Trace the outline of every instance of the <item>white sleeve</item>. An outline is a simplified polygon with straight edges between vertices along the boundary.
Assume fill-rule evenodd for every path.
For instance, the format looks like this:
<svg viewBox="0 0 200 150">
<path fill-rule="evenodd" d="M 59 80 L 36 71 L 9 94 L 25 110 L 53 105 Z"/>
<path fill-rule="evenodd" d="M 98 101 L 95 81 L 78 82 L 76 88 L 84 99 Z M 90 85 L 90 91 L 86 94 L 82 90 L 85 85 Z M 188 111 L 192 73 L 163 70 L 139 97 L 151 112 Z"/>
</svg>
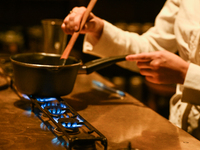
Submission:
<svg viewBox="0 0 200 150">
<path fill-rule="evenodd" d="M 196 65 L 197 64 L 190 63 L 189 69 L 188 69 L 185 80 L 183 86 L 184 84 L 184 87 L 182 97 L 182 101 L 185 102 L 193 104 L 197 104 L 200 105 L 200 83 L 199 85 L 200 81 L 200 66 Z"/>
<path fill-rule="evenodd" d="M 83 50 L 83 52 L 87 53 L 101 57 L 105 57 L 117 55 L 132 54 L 144 52 L 148 52 L 162 50 L 168 50 L 173 52 L 177 51 L 176 42 L 174 32 L 174 21 L 179 8 L 177 3 L 173 1 L 178 1 L 176 0 L 168 0 L 165 4 L 158 16 L 156 17 L 155 26 L 142 35 L 138 35 L 137 33 L 133 33 L 121 30 L 110 23 L 106 21 L 104 21 L 104 27 L 102 35 L 100 39 L 96 44 L 89 35 L 86 35 L 84 39 Z M 125 62 L 121 65 L 124 67 L 132 70 L 136 65 L 131 62 Z"/>
</svg>

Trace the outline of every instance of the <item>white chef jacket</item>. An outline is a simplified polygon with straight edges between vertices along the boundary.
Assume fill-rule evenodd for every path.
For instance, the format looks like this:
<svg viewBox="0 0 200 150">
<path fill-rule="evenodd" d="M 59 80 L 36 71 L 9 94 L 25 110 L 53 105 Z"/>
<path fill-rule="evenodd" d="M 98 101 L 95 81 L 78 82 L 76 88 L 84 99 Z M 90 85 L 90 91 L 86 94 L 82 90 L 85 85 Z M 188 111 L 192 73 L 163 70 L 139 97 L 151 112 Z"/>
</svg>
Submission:
<svg viewBox="0 0 200 150">
<path fill-rule="evenodd" d="M 200 125 L 199 127 L 200 110 L 200 50 L 200 0 L 167 0 L 164 5 L 160 12 L 156 18 L 154 27 L 150 28 L 147 32 L 141 35 L 134 33 L 123 31 L 111 24 L 104 20 L 104 27 L 102 35 L 99 41 L 94 41 L 90 36 L 86 34 L 83 45 L 83 52 L 102 57 L 115 56 L 113 55 L 131 54 L 163 50 L 167 50 L 174 53 L 178 50 L 180 57 L 186 61 L 190 63 L 189 68 L 187 72 L 185 80 L 183 85 L 179 84 L 177 86 L 175 95 L 171 98 L 170 103 L 170 113 L 169 120 L 174 124 L 190 133 L 199 139 L 200 139 Z M 125 68 L 135 71 L 138 69 L 135 62 L 125 62 L 117 63 Z"/>
</svg>

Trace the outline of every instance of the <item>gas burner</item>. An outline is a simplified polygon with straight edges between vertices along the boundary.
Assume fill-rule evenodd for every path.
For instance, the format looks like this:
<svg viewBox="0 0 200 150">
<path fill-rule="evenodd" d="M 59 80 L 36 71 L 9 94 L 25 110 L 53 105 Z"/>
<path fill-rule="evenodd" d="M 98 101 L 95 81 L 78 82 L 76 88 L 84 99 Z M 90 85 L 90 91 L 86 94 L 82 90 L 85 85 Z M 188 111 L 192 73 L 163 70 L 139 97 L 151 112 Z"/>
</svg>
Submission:
<svg viewBox="0 0 200 150">
<path fill-rule="evenodd" d="M 59 117 L 65 113 L 66 113 L 67 109 L 66 110 L 67 106 L 61 103 L 55 103 L 57 104 L 53 103 L 46 103 L 48 104 L 44 103 L 41 107 L 45 109 L 51 113 L 51 115 L 58 118 Z"/>
<path fill-rule="evenodd" d="M 58 120 L 58 124 L 62 125 L 62 127 L 64 127 L 67 133 L 68 132 L 70 134 L 75 134 L 79 133 L 79 127 L 80 127 L 84 124 L 77 119 L 75 118 L 61 118 L 59 119 Z"/>
<path fill-rule="evenodd" d="M 49 102 L 58 100 L 54 97 L 49 97 L 51 98 L 37 98 L 35 99 L 39 102 Z"/>
</svg>

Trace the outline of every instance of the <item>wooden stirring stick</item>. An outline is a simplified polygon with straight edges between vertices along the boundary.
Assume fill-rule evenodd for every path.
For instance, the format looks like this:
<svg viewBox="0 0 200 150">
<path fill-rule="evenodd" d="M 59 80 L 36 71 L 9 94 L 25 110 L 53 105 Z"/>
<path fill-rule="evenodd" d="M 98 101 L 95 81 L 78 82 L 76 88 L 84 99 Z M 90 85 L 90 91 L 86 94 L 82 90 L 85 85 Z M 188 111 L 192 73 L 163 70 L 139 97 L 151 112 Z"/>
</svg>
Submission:
<svg viewBox="0 0 200 150">
<path fill-rule="evenodd" d="M 62 55 L 61 58 L 62 59 L 67 59 L 71 50 L 77 39 L 79 35 L 79 32 L 74 32 L 72 35 L 72 36 Z M 87 8 L 83 16 L 79 30 L 80 32 L 81 30 L 85 24 L 86 21 L 96 2 L 98 1 L 96 0 L 90 0 L 90 2 L 87 7 Z"/>
</svg>

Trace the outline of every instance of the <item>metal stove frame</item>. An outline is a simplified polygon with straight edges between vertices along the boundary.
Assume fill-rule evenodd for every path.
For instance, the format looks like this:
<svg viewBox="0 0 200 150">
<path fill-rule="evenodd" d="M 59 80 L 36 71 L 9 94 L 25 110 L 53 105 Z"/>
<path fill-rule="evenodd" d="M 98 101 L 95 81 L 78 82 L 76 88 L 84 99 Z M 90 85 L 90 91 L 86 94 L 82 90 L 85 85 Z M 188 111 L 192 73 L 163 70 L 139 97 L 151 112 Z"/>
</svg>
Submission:
<svg viewBox="0 0 200 150">
<path fill-rule="evenodd" d="M 41 107 L 41 102 L 38 101 L 37 98 L 29 96 L 28 96 L 30 99 L 32 103 L 31 109 L 43 122 L 48 128 L 50 130 L 54 133 L 64 146 L 69 150 L 71 150 L 76 143 L 91 142 L 97 143 L 98 141 L 103 145 L 104 149 L 105 150 L 107 150 L 107 140 L 105 136 L 101 133 L 94 127 L 88 122 L 69 105 L 69 104 L 59 97 L 56 97 L 57 102 L 60 103 L 60 102 L 68 107 L 64 109 L 68 110 L 66 112 L 71 114 L 70 118 L 75 118 L 77 117 L 84 122 L 82 122 L 83 127 L 88 131 L 83 131 L 87 133 L 85 134 L 92 135 L 90 134 L 95 135 L 97 136 L 89 136 L 85 138 L 79 137 L 79 133 L 77 134 L 72 134 L 68 133 L 62 125 L 56 122 L 52 116 L 52 114 L 46 109 Z M 41 114 L 40 112 L 35 110 L 35 108 L 38 108 L 43 114 L 43 116 L 39 115 Z M 44 115 L 48 117 L 43 117 Z M 57 131 L 54 130 L 57 128 Z"/>
</svg>

